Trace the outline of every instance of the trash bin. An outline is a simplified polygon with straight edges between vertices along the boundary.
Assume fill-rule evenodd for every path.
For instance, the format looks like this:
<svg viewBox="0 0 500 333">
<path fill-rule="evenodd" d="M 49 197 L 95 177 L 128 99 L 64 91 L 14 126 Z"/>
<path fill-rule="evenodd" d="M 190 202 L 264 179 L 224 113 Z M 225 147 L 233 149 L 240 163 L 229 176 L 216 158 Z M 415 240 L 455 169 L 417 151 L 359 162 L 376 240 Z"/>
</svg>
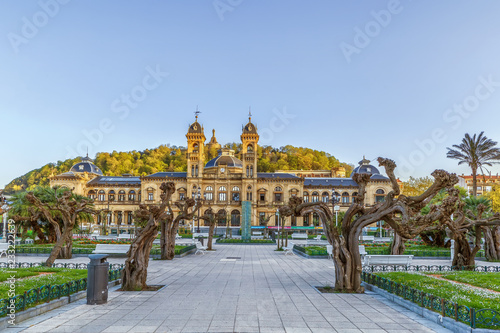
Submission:
<svg viewBox="0 0 500 333">
<path fill-rule="evenodd" d="M 108 286 L 109 266 L 109 262 L 105 261 L 109 254 L 93 254 L 89 256 L 90 262 L 88 265 L 87 290 L 87 304 L 91 305 L 98 304 L 103 304 L 107 303 L 108 295 Z"/>
</svg>

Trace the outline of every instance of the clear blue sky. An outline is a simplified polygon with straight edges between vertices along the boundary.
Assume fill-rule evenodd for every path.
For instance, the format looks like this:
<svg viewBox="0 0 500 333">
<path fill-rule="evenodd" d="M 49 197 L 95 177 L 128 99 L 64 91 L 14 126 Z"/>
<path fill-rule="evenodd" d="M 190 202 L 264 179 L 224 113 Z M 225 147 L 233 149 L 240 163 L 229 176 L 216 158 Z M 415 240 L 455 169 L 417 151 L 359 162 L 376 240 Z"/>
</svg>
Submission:
<svg viewBox="0 0 500 333">
<path fill-rule="evenodd" d="M 365 155 L 370 159 L 385 155 L 406 166 L 400 177 L 429 175 L 437 167 L 460 173 L 469 171 L 445 157 L 446 147 L 459 142 L 465 133 L 485 132 L 488 137 L 500 142 L 500 42 L 499 1 L 313 1 L 218 0 L 214 1 L 70 1 L 42 0 L 38 1 L 1 1 L 0 8 L 0 129 L 3 138 L 0 188 L 12 179 L 44 164 L 75 156 L 87 146 L 85 132 L 92 133 L 88 152 L 141 150 L 162 144 L 185 145 L 185 134 L 198 104 L 208 139 L 214 127 L 219 143 L 238 141 L 250 105 L 264 144 L 305 146 L 326 151 L 345 162 L 356 163 Z M 155 80 L 148 73 L 160 71 Z"/>
</svg>

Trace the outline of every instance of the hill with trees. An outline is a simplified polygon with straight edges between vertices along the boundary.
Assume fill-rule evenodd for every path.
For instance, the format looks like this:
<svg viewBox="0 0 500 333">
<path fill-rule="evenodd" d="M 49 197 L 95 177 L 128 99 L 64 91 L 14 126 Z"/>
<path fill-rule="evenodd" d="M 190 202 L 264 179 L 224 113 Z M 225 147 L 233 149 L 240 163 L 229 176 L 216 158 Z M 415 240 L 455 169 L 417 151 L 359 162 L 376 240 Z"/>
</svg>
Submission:
<svg viewBox="0 0 500 333">
<path fill-rule="evenodd" d="M 117 152 L 109 153 L 105 152 L 97 153 L 94 162 L 102 171 L 105 175 L 114 176 L 119 176 L 123 174 L 129 174 L 141 176 L 163 171 L 186 171 L 187 164 L 185 147 L 162 145 L 156 148 L 139 151 Z M 354 165 L 341 162 L 333 156 L 325 152 L 311 149 L 287 145 L 279 148 L 268 146 L 258 146 L 258 172 L 273 172 L 277 170 L 329 170 L 333 168 L 342 167 L 346 168 L 346 175 L 350 175 Z M 47 164 L 12 180 L 5 188 L 5 193 L 10 194 L 25 189 L 29 190 L 38 185 L 49 185 L 49 176 L 67 172 L 76 163 L 80 161 L 80 157 Z M 236 157 L 241 152 L 241 143 L 230 143 L 225 146 L 235 150 Z M 217 152 L 207 150 L 206 161 L 216 156 Z"/>
</svg>

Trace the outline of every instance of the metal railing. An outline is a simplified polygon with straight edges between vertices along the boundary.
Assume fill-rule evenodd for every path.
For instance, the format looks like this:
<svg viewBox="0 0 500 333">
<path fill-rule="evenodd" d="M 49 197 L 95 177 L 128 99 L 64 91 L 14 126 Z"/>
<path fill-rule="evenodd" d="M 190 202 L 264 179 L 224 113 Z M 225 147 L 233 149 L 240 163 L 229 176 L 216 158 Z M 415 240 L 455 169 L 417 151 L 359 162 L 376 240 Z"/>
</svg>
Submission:
<svg viewBox="0 0 500 333">
<path fill-rule="evenodd" d="M 477 309 L 458 304 L 443 298 L 435 296 L 417 289 L 409 287 L 403 284 L 400 284 L 383 277 L 364 271 L 361 276 L 363 281 L 368 284 L 376 286 L 388 292 L 396 295 L 408 300 L 432 311 L 440 313 L 444 317 L 452 318 L 457 321 L 463 322 L 469 325 L 473 328 L 477 327 L 499 329 L 500 327 L 500 312 L 490 309 Z M 498 272 L 500 267 L 496 267 Z M 450 267 L 448 266 L 438 266 L 441 267 Z"/>
<path fill-rule="evenodd" d="M 23 293 L 10 298 L 0 299 L 0 317 L 4 317 L 10 313 L 15 313 L 19 311 L 23 311 L 40 303 L 47 303 L 54 299 L 58 299 L 63 296 L 69 297 L 70 295 L 87 289 L 87 278 L 83 278 L 78 280 L 74 280 L 66 283 L 55 285 L 42 285 L 41 287 L 28 290 Z M 108 281 L 116 281 L 121 275 L 122 269 L 109 270 Z M 36 267 L 34 264 L 29 267 Z M 29 263 L 21 263 L 25 265 Z M 13 268 L 10 264 L 9 268 Z M 63 267 L 67 269 L 71 267 Z"/>
</svg>

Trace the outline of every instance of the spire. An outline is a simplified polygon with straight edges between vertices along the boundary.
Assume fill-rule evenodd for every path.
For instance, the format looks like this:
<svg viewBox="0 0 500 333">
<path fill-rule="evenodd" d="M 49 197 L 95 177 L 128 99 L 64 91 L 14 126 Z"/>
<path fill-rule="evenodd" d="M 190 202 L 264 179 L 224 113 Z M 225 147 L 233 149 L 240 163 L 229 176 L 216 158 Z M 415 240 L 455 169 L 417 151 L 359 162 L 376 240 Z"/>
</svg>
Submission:
<svg viewBox="0 0 500 333">
<path fill-rule="evenodd" d="M 198 117 L 198 115 L 202 112 L 198 110 L 198 106 L 197 104 L 196 111 L 194 112 L 195 116 L 195 121 L 197 121 Z"/>
<path fill-rule="evenodd" d="M 251 110 L 251 106 L 249 106 L 249 122 L 251 122 L 251 116 L 252 118 Z"/>
</svg>

